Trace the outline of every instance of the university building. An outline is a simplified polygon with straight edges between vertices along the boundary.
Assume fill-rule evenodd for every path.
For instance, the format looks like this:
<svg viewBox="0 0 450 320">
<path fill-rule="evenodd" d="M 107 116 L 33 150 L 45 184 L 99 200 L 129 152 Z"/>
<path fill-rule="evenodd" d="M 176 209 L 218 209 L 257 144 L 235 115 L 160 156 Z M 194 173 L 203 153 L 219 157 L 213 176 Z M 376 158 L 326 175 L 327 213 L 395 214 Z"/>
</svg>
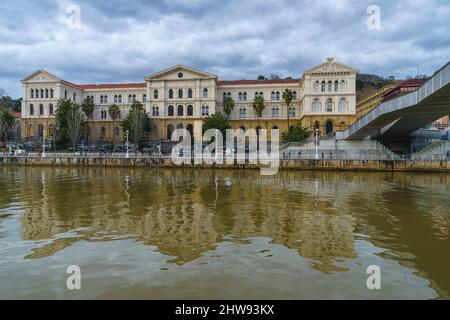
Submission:
<svg viewBox="0 0 450 320">
<path fill-rule="evenodd" d="M 201 128 L 202 120 L 209 115 L 222 111 L 222 102 L 225 97 L 231 96 L 236 104 L 229 118 L 232 128 L 257 129 L 258 120 L 253 108 L 253 99 L 258 96 L 264 96 L 265 108 L 258 124 L 263 129 L 279 128 L 282 133 L 288 129 L 288 113 L 291 126 L 297 123 L 312 130 L 317 127 L 323 135 L 339 130 L 343 130 L 356 120 L 356 70 L 329 57 L 325 63 L 305 71 L 300 79 L 258 80 L 242 80 L 230 81 L 220 80 L 217 75 L 181 65 L 175 66 L 145 77 L 143 83 L 123 84 L 75 84 L 59 78 L 43 70 L 39 70 L 22 80 L 23 95 L 22 110 L 22 138 L 41 136 L 44 130 L 49 136 L 54 132 L 56 107 L 59 99 L 69 99 L 80 105 L 87 96 L 93 97 L 95 104 L 94 112 L 89 122 L 90 141 L 111 141 L 114 134 L 117 140 L 123 139 L 124 135 L 120 121 L 126 117 L 132 103 L 137 100 L 143 103 L 151 119 L 151 130 L 149 138 L 153 140 L 168 140 L 174 129 L 183 127 L 194 133 L 194 128 Z M 120 107 L 120 119 L 116 120 L 114 128 L 107 109 L 112 103 Z M 284 89 L 291 89 L 294 94 L 294 99 L 288 109 L 282 97 Z"/>
</svg>

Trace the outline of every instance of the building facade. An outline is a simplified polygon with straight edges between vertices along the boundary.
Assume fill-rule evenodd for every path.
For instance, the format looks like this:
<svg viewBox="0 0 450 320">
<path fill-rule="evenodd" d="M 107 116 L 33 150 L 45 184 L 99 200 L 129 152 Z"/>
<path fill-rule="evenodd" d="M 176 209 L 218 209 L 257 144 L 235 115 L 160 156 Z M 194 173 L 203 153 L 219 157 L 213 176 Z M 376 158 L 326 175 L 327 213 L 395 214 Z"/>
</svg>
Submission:
<svg viewBox="0 0 450 320">
<path fill-rule="evenodd" d="M 111 141 L 114 135 L 117 140 L 123 139 L 124 134 L 120 123 L 127 115 L 131 105 L 135 100 L 143 102 L 151 120 L 150 140 L 168 140 L 175 128 L 185 128 L 193 133 L 195 127 L 200 127 L 204 118 L 218 112 L 222 112 L 222 102 L 225 97 L 232 97 L 236 106 L 228 118 L 233 128 L 256 129 L 258 125 L 263 129 L 271 129 L 276 128 L 283 132 L 288 130 L 288 114 L 291 126 L 297 123 L 312 130 L 317 127 L 323 135 L 344 129 L 356 120 L 356 70 L 330 58 L 324 63 L 306 71 L 300 79 L 222 81 L 216 75 L 189 67 L 178 65 L 146 77 L 143 83 L 121 84 L 79 85 L 61 79 L 43 70 L 39 70 L 22 80 L 23 97 L 22 108 L 22 137 L 31 137 L 42 136 L 44 130 L 50 138 L 55 129 L 55 116 L 58 99 L 68 99 L 80 105 L 86 97 L 93 97 L 95 104 L 94 112 L 89 122 L 90 141 Z M 264 96 L 265 106 L 262 116 L 259 120 L 253 109 L 253 99 L 258 96 Z M 113 124 L 107 109 L 112 103 L 120 107 L 120 118 Z M 294 98 L 288 109 L 281 95 L 286 88 L 294 92 Z"/>
</svg>

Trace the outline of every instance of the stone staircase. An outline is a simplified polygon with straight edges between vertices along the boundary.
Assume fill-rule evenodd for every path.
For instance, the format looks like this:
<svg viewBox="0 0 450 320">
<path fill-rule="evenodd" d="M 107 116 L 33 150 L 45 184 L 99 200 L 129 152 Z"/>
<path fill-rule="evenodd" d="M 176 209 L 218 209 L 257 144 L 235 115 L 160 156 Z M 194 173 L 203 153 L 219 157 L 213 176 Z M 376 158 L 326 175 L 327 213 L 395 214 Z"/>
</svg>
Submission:
<svg viewBox="0 0 450 320">
<path fill-rule="evenodd" d="M 432 155 L 446 155 L 449 151 L 450 153 L 450 141 L 439 141 L 431 144 L 422 149 L 422 150 L 417 154 L 421 156 Z"/>
</svg>

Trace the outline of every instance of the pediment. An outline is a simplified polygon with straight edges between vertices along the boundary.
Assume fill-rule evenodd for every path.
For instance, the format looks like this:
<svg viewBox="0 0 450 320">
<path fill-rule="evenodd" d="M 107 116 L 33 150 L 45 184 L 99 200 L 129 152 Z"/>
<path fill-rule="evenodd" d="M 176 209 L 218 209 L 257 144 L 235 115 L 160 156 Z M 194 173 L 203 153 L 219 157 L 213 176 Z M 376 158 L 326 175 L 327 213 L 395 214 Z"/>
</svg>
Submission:
<svg viewBox="0 0 450 320">
<path fill-rule="evenodd" d="M 58 82 L 62 80 L 59 78 L 49 73 L 44 70 L 39 70 L 21 80 L 23 82 Z"/>
<path fill-rule="evenodd" d="M 209 73 L 182 65 L 178 65 L 156 73 L 145 78 L 146 81 L 155 80 L 183 80 L 204 79 L 217 79 L 219 76 Z M 183 76 L 180 78 L 180 74 Z"/>
<path fill-rule="evenodd" d="M 341 63 L 336 62 L 334 59 L 328 59 L 328 61 L 322 64 L 312 68 L 305 71 L 305 73 L 339 73 L 346 72 L 355 73 L 358 71 L 357 70 L 351 67 Z"/>
</svg>

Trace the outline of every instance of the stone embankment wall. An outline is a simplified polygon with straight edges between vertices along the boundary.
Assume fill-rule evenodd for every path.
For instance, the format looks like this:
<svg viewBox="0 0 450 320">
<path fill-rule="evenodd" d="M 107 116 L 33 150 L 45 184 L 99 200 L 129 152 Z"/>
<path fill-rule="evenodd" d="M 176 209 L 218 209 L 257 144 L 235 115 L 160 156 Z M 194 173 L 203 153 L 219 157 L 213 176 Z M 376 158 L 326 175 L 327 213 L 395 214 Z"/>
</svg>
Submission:
<svg viewBox="0 0 450 320">
<path fill-rule="evenodd" d="M 70 157 L 50 157 L 46 158 L 38 157 L 0 157 L 0 165 L 36 166 L 73 167 L 146 167 L 159 167 L 163 168 L 180 167 L 205 168 L 242 169 L 259 169 L 263 165 L 255 164 L 221 164 L 209 165 L 205 164 L 199 165 L 186 164 L 182 165 L 175 165 L 170 158 L 159 159 L 151 158 L 92 158 Z M 411 161 L 391 161 L 373 160 L 369 161 L 347 160 L 280 160 L 280 169 L 285 170 L 348 170 L 371 171 L 423 171 L 450 172 L 450 161 L 419 161 L 415 162 Z"/>
</svg>

